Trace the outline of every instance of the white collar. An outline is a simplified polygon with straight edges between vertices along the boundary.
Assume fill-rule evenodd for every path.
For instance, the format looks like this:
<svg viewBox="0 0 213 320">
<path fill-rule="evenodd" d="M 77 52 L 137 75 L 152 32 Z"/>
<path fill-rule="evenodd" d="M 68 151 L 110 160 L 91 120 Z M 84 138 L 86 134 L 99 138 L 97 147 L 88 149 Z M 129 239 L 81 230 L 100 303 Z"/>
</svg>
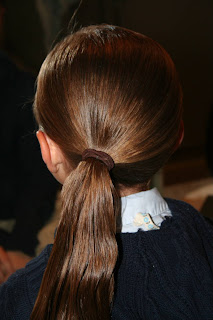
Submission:
<svg viewBox="0 0 213 320">
<path fill-rule="evenodd" d="M 165 220 L 165 216 L 172 216 L 171 212 L 166 202 L 162 197 L 156 188 L 129 195 L 125 197 L 121 197 L 121 209 L 122 227 L 121 232 L 137 232 L 139 228 L 145 231 L 155 229 L 159 229 L 161 223 Z"/>
</svg>

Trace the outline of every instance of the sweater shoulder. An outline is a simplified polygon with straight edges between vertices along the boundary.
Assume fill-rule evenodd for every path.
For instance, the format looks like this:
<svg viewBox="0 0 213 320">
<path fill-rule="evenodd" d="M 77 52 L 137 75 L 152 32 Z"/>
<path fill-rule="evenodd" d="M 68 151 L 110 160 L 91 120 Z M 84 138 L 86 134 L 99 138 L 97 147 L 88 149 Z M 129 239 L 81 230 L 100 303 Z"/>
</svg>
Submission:
<svg viewBox="0 0 213 320">
<path fill-rule="evenodd" d="M 39 256 L 31 260 L 26 266 L 26 267 L 17 271 L 13 274 L 10 277 L 5 283 L 0 286 L 0 319 L 11 320 L 25 320 L 29 319 L 31 313 L 39 290 L 42 279 L 48 260 L 52 246 L 48 245 L 42 252 Z"/>
<path fill-rule="evenodd" d="M 177 214 L 185 214 L 189 213 L 190 214 L 199 213 L 193 206 L 188 203 L 183 201 L 170 198 L 165 198 L 166 201 L 171 211 Z"/>
<path fill-rule="evenodd" d="M 196 229 L 199 234 L 204 236 L 211 241 L 213 240 L 213 224 L 209 222 L 211 221 L 210 220 L 206 218 L 197 210 L 192 206 L 186 202 L 169 198 L 165 198 L 166 201 L 174 217 L 174 219 L 177 218 L 188 223 L 193 225 Z"/>
</svg>

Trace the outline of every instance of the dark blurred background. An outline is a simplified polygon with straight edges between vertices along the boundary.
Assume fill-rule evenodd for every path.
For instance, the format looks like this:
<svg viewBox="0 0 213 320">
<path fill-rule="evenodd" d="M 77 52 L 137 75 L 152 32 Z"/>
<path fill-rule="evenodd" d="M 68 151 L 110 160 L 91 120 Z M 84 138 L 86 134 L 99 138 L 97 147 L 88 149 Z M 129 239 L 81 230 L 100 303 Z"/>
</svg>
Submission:
<svg viewBox="0 0 213 320">
<path fill-rule="evenodd" d="M 212 62 L 213 52 L 213 2 L 209 0 L 151 0 L 147 1 L 139 0 L 85 0 L 76 17 L 78 26 L 105 22 L 120 25 L 148 35 L 162 44 L 173 58 L 181 78 L 184 94 L 184 112 L 185 136 L 182 146 L 171 159 L 164 169 L 164 184 L 170 184 L 208 177 L 210 172 L 207 166 L 206 155 L 207 130 L 211 106 L 213 102 L 212 90 L 213 74 Z M 36 74 L 46 54 L 61 28 L 66 26 L 79 2 L 75 0 L 6 0 L 5 29 L 5 40 L 2 45 L 19 67 L 32 72 Z"/>
</svg>

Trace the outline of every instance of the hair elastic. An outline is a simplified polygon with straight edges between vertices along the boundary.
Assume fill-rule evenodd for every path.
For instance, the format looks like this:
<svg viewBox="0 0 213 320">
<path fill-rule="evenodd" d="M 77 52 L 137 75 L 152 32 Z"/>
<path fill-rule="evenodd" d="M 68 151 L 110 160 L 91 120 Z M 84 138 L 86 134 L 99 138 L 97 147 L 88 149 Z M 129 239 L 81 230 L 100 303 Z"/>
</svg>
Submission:
<svg viewBox="0 0 213 320">
<path fill-rule="evenodd" d="M 82 154 L 82 159 L 83 161 L 87 159 L 88 158 L 94 158 L 98 160 L 103 162 L 107 167 L 109 171 L 114 167 L 114 162 L 111 156 L 108 154 L 102 151 L 100 151 L 93 149 L 85 149 L 83 153 Z"/>
</svg>

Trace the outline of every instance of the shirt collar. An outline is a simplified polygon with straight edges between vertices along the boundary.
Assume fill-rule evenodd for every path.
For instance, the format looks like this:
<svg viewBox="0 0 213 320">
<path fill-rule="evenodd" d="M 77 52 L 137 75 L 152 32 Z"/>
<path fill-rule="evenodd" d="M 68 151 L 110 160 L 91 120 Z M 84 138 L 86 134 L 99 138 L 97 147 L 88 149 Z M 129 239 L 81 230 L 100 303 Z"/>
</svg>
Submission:
<svg viewBox="0 0 213 320">
<path fill-rule="evenodd" d="M 122 232 L 135 232 L 141 227 L 135 226 L 134 221 L 135 218 L 138 213 L 145 213 L 150 215 L 154 223 L 159 226 L 165 218 L 165 216 L 171 216 L 171 211 L 170 211 L 166 202 L 160 194 L 156 188 L 154 188 L 149 190 L 129 195 L 125 197 L 121 197 L 121 208 L 122 228 Z"/>
</svg>

